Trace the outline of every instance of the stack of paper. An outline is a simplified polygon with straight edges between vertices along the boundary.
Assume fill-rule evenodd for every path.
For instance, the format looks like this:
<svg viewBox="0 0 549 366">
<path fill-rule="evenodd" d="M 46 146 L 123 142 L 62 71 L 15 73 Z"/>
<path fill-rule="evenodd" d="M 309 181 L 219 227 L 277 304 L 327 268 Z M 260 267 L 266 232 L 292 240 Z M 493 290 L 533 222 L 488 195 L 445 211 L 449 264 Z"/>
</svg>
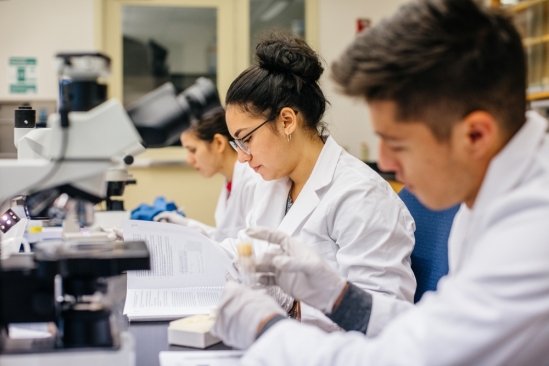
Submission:
<svg viewBox="0 0 549 366">
<path fill-rule="evenodd" d="M 222 341 L 215 337 L 210 333 L 216 318 L 206 315 L 196 315 L 170 322 L 168 329 L 168 343 L 176 345 L 198 348 L 203 349 L 220 342 Z"/>
<path fill-rule="evenodd" d="M 163 366 L 240 366 L 239 360 L 242 356 L 244 351 L 228 350 L 226 351 L 206 351 L 184 352 L 176 352 L 162 351 L 159 355 L 160 365 Z"/>
</svg>

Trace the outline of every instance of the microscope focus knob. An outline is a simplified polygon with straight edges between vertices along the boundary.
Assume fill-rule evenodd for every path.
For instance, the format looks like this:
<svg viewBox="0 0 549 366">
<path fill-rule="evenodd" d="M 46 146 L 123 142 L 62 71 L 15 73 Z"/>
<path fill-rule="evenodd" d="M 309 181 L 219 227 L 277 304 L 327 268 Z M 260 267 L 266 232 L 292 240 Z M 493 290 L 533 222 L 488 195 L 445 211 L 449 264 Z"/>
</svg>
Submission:
<svg viewBox="0 0 549 366">
<path fill-rule="evenodd" d="M 133 164 L 134 160 L 134 157 L 130 155 L 126 155 L 128 156 L 125 156 L 123 160 L 126 165 L 130 165 Z"/>
</svg>

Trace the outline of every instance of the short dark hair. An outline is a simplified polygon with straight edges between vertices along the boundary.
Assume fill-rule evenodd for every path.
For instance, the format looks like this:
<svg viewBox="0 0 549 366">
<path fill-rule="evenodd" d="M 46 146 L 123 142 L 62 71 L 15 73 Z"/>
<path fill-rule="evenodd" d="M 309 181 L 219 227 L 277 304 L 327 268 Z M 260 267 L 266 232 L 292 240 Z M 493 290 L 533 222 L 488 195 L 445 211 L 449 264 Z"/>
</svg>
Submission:
<svg viewBox="0 0 549 366">
<path fill-rule="evenodd" d="M 211 143 L 213 140 L 215 135 L 219 134 L 225 137 L 231 142 L 233 139 L 229 132 L 226 124 L 225 113 L 224 109 L 220 108 L 219 109 L 203 115 L 200 120 L 194 121 L 190 127 L 185 132 L 194 134 L 199 139 Z"/>
<path fill-rule="evenodd" d="M 278 31 L 271 33 L 259 42 L 256 48 L 255 57 L 257 64 L 245 70 L 233 81 L 228 90 L 226 98 L 226 105 L 237 105 L 253 115 L 260 115 L 271 121 L 276 119 L 283 108 L 288 107 L 298 111 L 303 117 L 306 123 L 305 128 L 314 131 L 320 131 L 324 126 L 321 120 L 325 111 L 327 101 L 319 85 L 318 81 L 324 70 L 318 56 L 307 44 L 304 40 L 288 32 Z"/>
<path fill-rule="evenodd" d="M 511 138 L 525 122 L 526 100 L 526 62 L 521 38 L 509 17 L 499 10 L 489 8 L 474 0 L 419 0 L 402 6 L 394 16 L 359 35 L 337 62 L 332 65 L 332 76 L 347 95 L 365 97 L 367 101 L 386 100 L 394 101 L 397 106 L 397 118 L 403 122 L 419 119 L 423 120 L 439 140 L 448 140 L 455 122 L 476 110 L 483 110 L 493 115 Z"/>
</svg>

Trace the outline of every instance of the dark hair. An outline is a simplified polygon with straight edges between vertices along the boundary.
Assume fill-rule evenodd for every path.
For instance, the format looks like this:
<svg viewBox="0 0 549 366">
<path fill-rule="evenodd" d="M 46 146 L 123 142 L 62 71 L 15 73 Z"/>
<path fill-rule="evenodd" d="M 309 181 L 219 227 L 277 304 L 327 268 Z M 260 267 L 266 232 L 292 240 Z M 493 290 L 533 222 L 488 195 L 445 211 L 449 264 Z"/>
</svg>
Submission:
<svg viewBox="0 0 549 366">
<path fill-rule="evenodd" d="M 367 101 L 384 100 L 394 101 L 397 106 L 397 118 L 404 122 L 419 118 L 425 122 L 440 141 L 448 139 L 455 122 L 476 110 L 482 110 L 492 114 L 509 134 L 509 139 L 524 124 L 526 107 L 526 67 L 525 56 L 520 36 L 508 17 L 496 9 L 490 9 L 473 0 L 419 0 L 401 7 L 393 17 L 359 35 L 332 67 L 333 78 L 348 95 L 365 97 Z"/>
<path fill-rule="evenodd" d="M 184 132 L 189 132 L 194 134 L 198 139 L 211 143 L 215 135 L 218 134 L 225 136 L 230 142 L 234 139 L 230 134 L 226 125 L 225 112 L 221 107 L 217 110 L 204 115 L 200 120 L 194 121 L 192 125 Z"/>
<path fill-rule="evenodd" d="M 257 64 L 244 71 L 233 81 L 228 90 L 226 98 L 226 105 L 236 105 L 253 114 L 263 116 L 268 120 L 275 120 L 284 107 L 289 107 L 299 112 L 303 117 L 306 123 L 305 128 L 319 133 L 325 127 L 321 120 L 325 111 L 327 101 L 319 85 L 318 81 L 324 70 L 318 56 L 307 44 L 304 40 L 290 33 L 278 31 L 261 40 L 256 48 L 255 57 Z"/>
</svg>

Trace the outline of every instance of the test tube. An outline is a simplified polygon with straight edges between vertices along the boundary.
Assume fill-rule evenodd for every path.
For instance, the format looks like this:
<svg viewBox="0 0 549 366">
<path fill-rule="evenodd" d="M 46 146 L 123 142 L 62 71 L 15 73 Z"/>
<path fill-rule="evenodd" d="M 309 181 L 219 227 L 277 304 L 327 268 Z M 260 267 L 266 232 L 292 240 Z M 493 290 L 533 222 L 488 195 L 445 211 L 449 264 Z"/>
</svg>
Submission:
<svg viewBox="0 0 549 366">
<path fill-rule="evenodd" d="M 242 283 L 247 286 L 254 287 L 256 283 L 255 276 L 255 261 L 253 255 L 253 249 L 251 243 L 240 243 L 237 247 L 239 258 L 238 257 L 239 270 L 241 275 Z"/>
</svg>

